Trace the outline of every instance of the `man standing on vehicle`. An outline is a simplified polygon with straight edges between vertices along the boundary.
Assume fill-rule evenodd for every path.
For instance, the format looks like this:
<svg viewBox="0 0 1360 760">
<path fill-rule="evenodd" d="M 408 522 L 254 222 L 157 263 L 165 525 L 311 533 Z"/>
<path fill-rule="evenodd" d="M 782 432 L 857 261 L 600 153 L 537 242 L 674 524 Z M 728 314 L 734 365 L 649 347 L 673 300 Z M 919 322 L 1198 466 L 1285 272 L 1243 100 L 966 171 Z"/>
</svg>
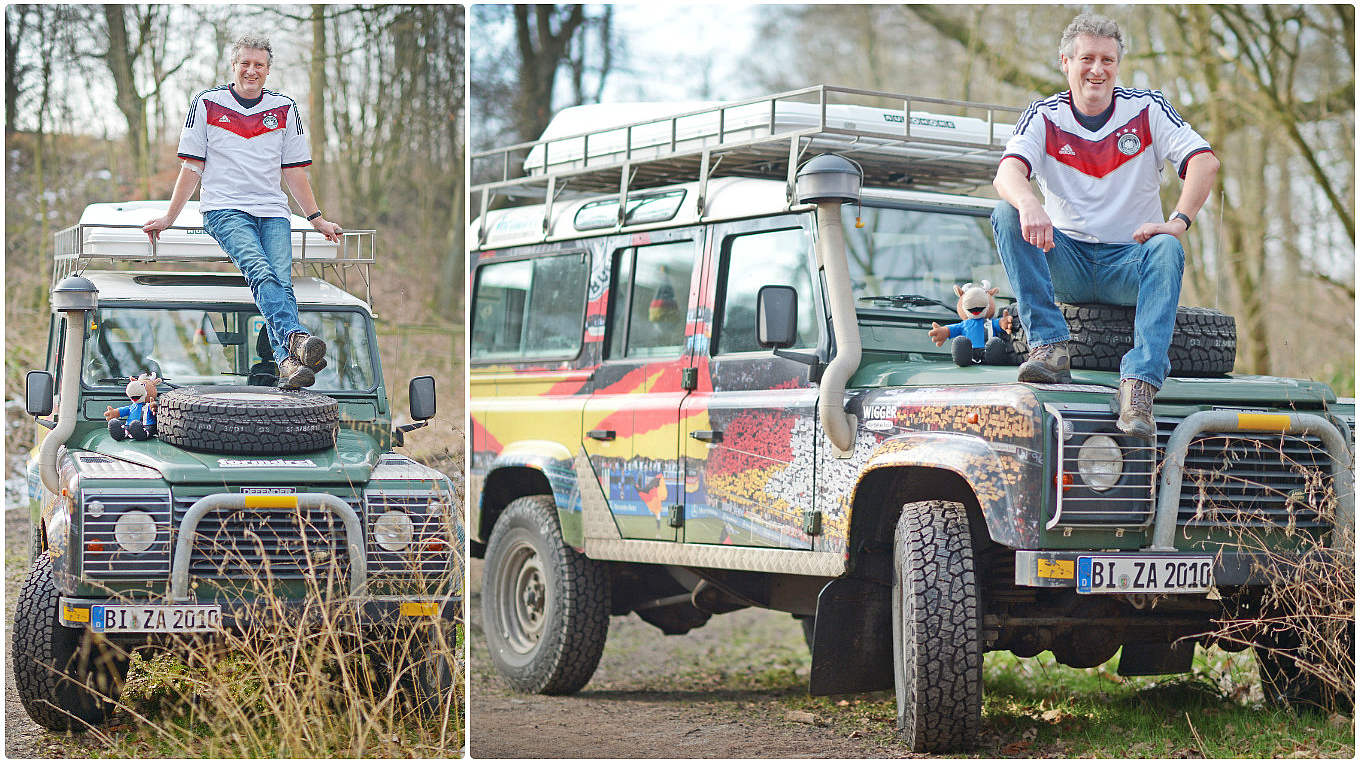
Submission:
<svg viewBox="0 0 1360 760">
<path fill-rule="evenodd" d="M 296 103 L 289 97 L 263 88 L 272 63 L 272 49 L 267 39 L 245 35 L 231 47 L 232 83 L 200 92 L 192 101 L 177 150 L 182 163 L 166 215 L 148 222 L 142 229 L 153 238 L 171 225 L 202 180 L 200 203 L 204 228 L 219 244 L 245 276 L 264 321 L 276 363 L 279 387 L 296 389 L 314 384 L 315 374 L 325 368 L 325 341 L 308 333 L 301 324 L 291 282 L 292 253 L 290 208 L 280 185 L 280 175 L 312 226 L 329 241 L 338 242 L 343 229 L 324 218 L 315 201 L 306 170 L 312 159 Z"/>
<path fill-rule="evenodd" d="M 1209 195 L 1219 164 L 1208 143 L 1179 116 L 1161 92 L 1114 86 L 1124 47 L 1120 28 L 1112 20 L 1082 13 L 1065 29 L 1060 42 L 1060 64 L 1071 90 L 1033 102 L 1018 120 L 993 182 L 1003 201 L 991 215 L 999 253 L 1019 301 L 1019 311 L 1032 350 L 1019 370 L 1020 382 L 1070 382 L 1069 328 L 1054 300 L 1136 305 L 1133 347 L 1121 358 L 1118 429 L 1146 439 L 1156 437 L 1151 402 L 1170 370 L 1168 355 L 1180 290 L 1185 253 L 1180 240 Z M 1164 160 L 1174 164 L 1184 183 L 1174 211 L 1164 222 L 1158 189 Z M 1042 205 L 1029 186 L 1030 176 L 1037 175 L 1045 200 Z"/>
</svg>

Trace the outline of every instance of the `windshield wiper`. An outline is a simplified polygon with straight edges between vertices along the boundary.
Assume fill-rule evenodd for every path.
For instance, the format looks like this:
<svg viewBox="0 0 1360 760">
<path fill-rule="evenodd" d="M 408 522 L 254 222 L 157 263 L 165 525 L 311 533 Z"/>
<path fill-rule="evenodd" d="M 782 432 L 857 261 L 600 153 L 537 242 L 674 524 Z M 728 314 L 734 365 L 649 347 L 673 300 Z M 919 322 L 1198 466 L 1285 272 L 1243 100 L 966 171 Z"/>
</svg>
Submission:
<svg viewBox="0 0 1360 760">
<path fill-rule="evenodd" d="M 920 295 L 912 294 L 899 294 L 890 296 L 868 296 L 860 297 L 858 301 L 879 304 L 885 304 L 897 307 L 914 306 L 937 306 L 951 312 L 955 312 L 955 307 L 935 299 Z"/>
</svg>

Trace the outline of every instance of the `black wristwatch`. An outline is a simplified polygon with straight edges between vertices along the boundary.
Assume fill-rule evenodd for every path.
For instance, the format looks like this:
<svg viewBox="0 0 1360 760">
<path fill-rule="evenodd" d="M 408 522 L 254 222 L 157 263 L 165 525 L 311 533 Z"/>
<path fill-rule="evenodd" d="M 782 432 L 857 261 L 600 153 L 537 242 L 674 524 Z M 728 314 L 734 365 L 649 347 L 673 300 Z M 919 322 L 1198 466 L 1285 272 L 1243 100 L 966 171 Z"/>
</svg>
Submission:
<svg viewBox="0 0 1360 760">
<path fill-rule="evenodd" d="M 1172 215 L 1168 221 L 1179 218 L 1185 222 L 1187 232 L 1190 227 L 1191 227 L 1192 221 L 1187 215 L 1178 211 Z"/>
<path fill-rule="evenodd" d="M 322 211 L 318 209 L 318 211 L 306 217 L 306 220 L 310 222 L 311 221 L 322 216 Z M 1188 219 L 1187 222 L 1188 225 Z"/>
</svg>

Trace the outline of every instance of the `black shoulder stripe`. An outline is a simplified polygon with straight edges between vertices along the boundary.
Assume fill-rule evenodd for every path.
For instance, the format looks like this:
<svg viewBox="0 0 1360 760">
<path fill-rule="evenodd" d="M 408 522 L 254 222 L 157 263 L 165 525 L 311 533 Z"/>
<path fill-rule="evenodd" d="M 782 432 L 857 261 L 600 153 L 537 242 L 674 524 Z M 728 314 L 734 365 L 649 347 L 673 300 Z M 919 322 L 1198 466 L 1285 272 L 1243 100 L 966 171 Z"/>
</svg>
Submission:
<svg viewBox="0 0 1360 760">
<path fill-rule="evenodd" d="M 194 124 L 197 108 L 200 101 L 204 95 L 210 92 L 226 89 L 229 85 L 221 85 L 206 89 L 200 92 L 192 99 L 185 125 L 186 128 L 192 128 Z"/>
<path fill-rule="evenodd" d="M 1033 101 L 1017 121 L 1012 134 L 1017 134 L 1021 133 L 1027 129 L 1031 120 L 1041 110 L 1047 110 L 1052 111 L 1057 109 L 1062 99 L 1062 94 L 1060 94 Z"/>
</svg>

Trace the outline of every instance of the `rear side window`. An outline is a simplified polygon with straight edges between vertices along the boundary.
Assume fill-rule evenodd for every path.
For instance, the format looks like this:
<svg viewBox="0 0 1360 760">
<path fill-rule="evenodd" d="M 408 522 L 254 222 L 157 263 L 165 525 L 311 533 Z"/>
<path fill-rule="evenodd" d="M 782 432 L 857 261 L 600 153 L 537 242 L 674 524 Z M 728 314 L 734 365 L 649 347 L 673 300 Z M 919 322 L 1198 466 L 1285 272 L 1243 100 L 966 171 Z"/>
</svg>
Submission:
<svg viewBox="0 0 1360 760">
<path fill-rule="evenodd" d="M 695 250 L 694 241 L 678 241 L 653 245 L 620 249 L 615 255 L 610 301 L 609 338 L 609 358 L 678 356 L 683 352 L 685 317 Z"/>
<path fill-rule="evenodd" d="M 738 235 L 729 238 L 720 277 L 723 284 L 720 325 L 716 339 L 715 354 L 723 354 L 763 350 L 756 338 L 757 291 L 764 285 L 790 285 L 798 292 L 798 340 L 795 347 L 811 347 L 817 344 L 818 328 L 809 260 L 812 241 L 803 229 L 788 229 Z"/>
<path fill-rule="evenodd" d="M 470 352 L 474 359 L 565 358 L 575 356 L 581 348 L 588 270 L 584 253 L 577 253 L 490 264 L 479 267 L 473 303 Z"/>
</svg>

